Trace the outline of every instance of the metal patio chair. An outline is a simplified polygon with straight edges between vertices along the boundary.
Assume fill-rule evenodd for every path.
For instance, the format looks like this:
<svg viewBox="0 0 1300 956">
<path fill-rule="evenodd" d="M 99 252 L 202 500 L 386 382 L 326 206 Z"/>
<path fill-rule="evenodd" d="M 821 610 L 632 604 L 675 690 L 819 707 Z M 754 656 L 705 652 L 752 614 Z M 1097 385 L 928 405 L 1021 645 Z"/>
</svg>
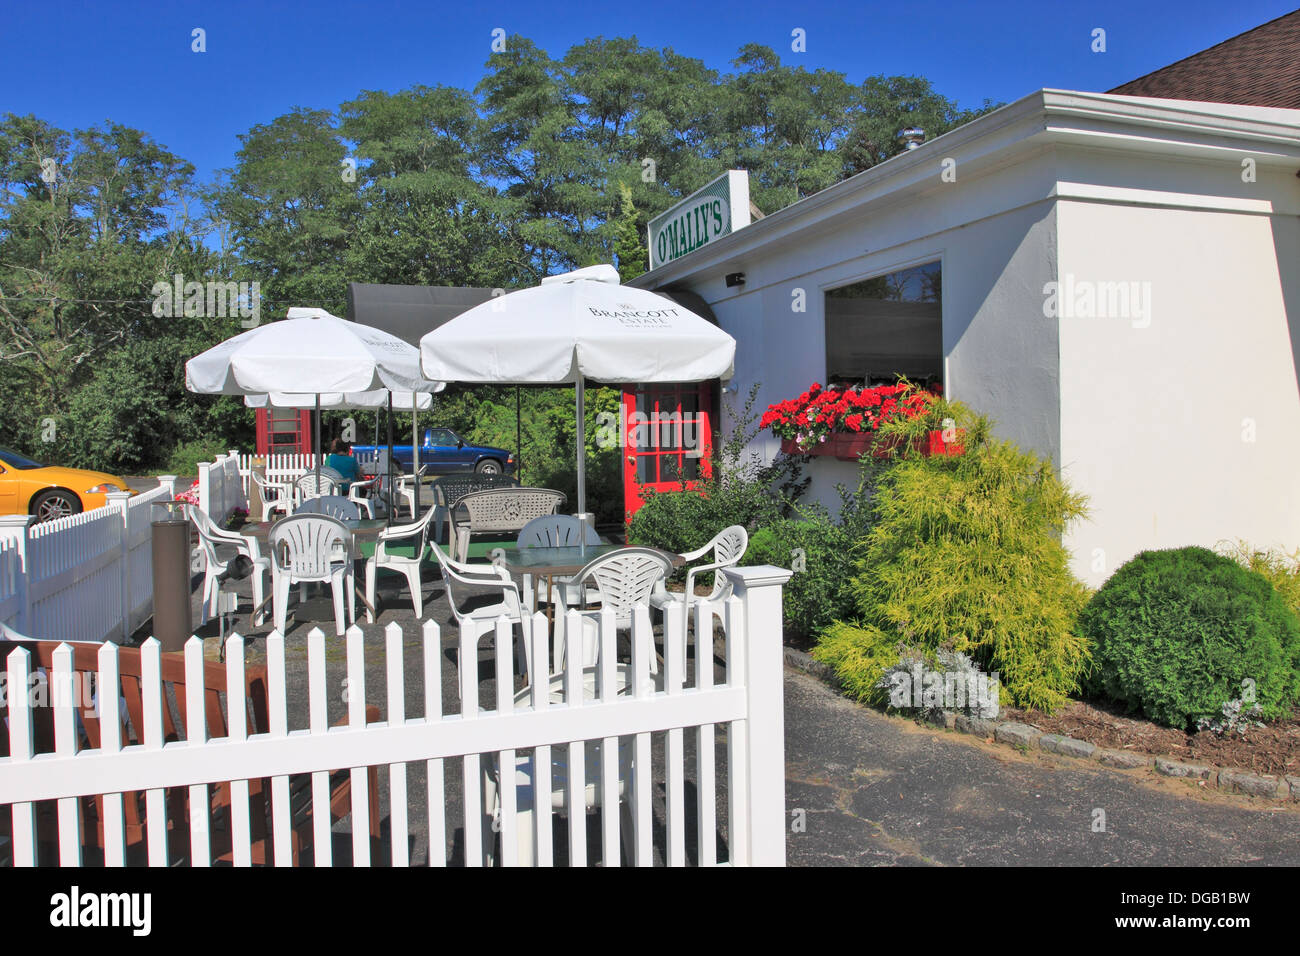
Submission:
<svg viewBox="0 0 1300 956">
<path fill-rule="evenodd" d="M 474 492 L 463 496 L 452 513 L 452 530 L 455 542 L 456 560 L 463 562 L 467 561 L 471 536 L 475 534 L 490 533 L 517 535 L 531 519 L 554 514 L 567 499 L 563 493 L 551 489 L 519 487 L 515 488 L 499 488 Z"/>
</svg>

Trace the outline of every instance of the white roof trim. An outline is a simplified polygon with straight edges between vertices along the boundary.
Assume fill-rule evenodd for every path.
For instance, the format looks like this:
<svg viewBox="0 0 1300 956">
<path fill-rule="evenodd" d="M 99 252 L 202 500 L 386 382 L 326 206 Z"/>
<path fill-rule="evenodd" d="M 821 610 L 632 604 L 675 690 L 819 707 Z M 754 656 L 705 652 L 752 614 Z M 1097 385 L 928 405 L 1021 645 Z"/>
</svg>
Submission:
<svg viewBox="0 0 1300 956">
<path fill-rule="evenodd" d="M 712 271 L 770 241 L 802 232 L 827 216 L 935 178 L 936 165 L 944 156 L 956 158 L 966 170 L 996 161 L 1010 151 L 1056 143 L 1187 155 L 1249 148 L 1260 164 L 1300 162 L 1300 110 L 1043 89 L 805 198 L 704 247 L 632 280 L 629 285 L 654 289 L 703 271 Z"/>
</svg>

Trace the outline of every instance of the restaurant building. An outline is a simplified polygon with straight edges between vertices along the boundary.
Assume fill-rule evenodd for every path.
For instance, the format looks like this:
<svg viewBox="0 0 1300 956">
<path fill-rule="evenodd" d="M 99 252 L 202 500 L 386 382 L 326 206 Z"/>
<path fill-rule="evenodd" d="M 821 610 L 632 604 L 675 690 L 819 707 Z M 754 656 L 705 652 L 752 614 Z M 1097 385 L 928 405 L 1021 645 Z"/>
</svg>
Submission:
<svg viewBox="0 0 1300 956">
<path fill-rule="evenodd" d="M 632 285 L 700 298 L 737 342 L 736 373 L 721 401 L 734 402 L 759 386 L 759 408 L 804 392 L 812 382 L 890 382 L 898 375 L 941 382 L 948 394 L 995 419 L 997 434 L 1054 461 L 1073 489 L 1087 496 L 1092 516 L 1066 534 L 1076 573 L 1094 587 L 1139 550 L 1243 539 L 1258 547 L 1300 547 L 1300 109 L 1043 89 L 781 210 L 753 221 L 733 173 L 704 205 L 686 250 L 656 243 L 656 227 L 702 205 L 697 193 L 650 225 L 651 269 Z M 837 507 L 836 483 L 855 484 L 857 464 L 821 456 L 808 461 L 812 497 Z M 751 447 L 768 461 L 779 452 L 779 439 L 765 431 Z M 716 231 L 717 195 L 744 212 Z"/>
</svg>

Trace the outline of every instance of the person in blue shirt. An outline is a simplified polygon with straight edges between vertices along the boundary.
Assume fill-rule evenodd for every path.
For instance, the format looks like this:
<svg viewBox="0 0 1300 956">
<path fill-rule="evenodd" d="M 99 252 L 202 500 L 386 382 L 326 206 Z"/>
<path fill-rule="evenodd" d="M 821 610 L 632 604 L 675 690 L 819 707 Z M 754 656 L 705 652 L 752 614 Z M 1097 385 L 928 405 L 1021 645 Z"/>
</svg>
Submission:
<svg viewBox="0 0 1300 956">
<path fill-rule="evenodd" d="M 361 473 L 357 460 L 352 454 L 350 445 L 340 439 L 334 439 L 331 445 L 330 453 L 326 458 L 325 464 L 342 475 L 344 480 L 339 493 L 346 496 L 349 491 L 351 483 L 360 479 Z"/>
</svg>

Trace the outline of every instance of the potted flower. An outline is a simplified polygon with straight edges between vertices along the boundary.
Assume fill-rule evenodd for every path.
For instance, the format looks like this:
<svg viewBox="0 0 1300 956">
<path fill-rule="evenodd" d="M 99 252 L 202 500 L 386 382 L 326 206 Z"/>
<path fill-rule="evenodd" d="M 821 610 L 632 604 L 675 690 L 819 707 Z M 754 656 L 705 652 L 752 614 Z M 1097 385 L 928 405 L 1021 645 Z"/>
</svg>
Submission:
<svg viewBox="0 0 1300 956">
<path fill-rule="evenodd" d="M 797 398 L 770 405 L 759 423 L 782 438 L 782 450 L 788 454 L 832 455 L 843 460 L 856 460 L 868 453 L 878 457 L 888 456 L 904 442 L 894 434 L 880 436 L 881 429 L 899 422 L 918 422 L 933 415 L 942 398 L 939 387 L 925 389 L 901 379 L 897 384 L 863 388 L 824 388 L 817 382 Z M 908 439 L 907 443 L 924 454 L 960 454 L 964 450 L 954 429 L 935 428 L 920 439 Z"/>
</svg>

